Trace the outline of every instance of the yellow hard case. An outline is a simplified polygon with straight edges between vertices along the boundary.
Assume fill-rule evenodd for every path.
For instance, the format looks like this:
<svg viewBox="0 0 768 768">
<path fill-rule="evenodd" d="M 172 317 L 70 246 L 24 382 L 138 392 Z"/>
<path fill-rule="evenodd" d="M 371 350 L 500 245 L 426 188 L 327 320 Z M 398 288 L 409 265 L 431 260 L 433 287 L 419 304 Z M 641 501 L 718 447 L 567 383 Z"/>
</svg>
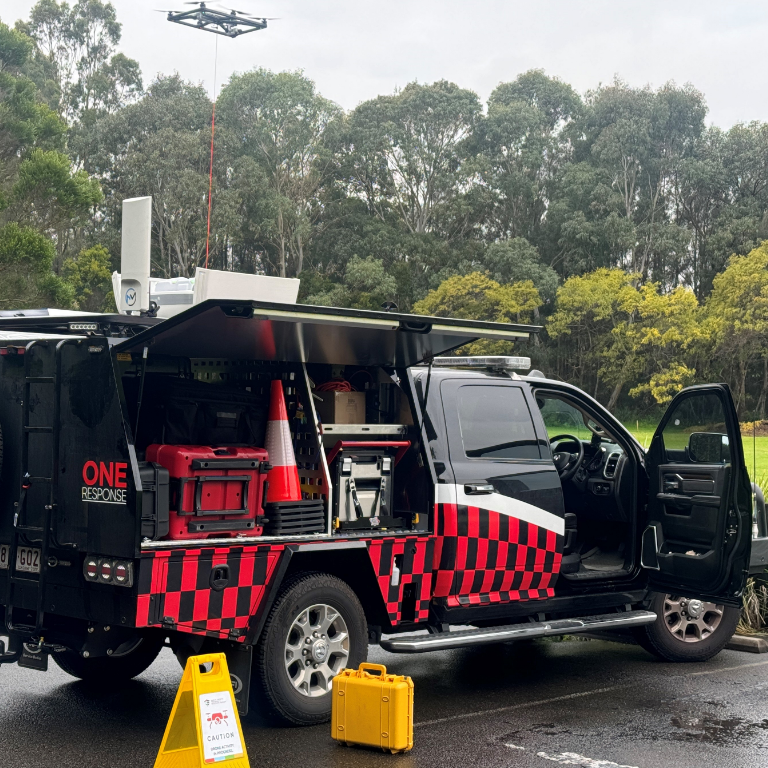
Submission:
<svg viewBox="0 0 768 768">
<path fill-rule="evenodd" d="M 394 753 L 408 751 L 413 748 L 413 704 L 414 684 L 410 677 L 388 674 L 384 665 L 362 663 L 357 670 L 345 669 L 333 679 L 332 722 L 332 737 L 340 742 L 375 747 Z M 372 674 L 367 670 L 373 670 L 377 674 Z"/>
</svg>

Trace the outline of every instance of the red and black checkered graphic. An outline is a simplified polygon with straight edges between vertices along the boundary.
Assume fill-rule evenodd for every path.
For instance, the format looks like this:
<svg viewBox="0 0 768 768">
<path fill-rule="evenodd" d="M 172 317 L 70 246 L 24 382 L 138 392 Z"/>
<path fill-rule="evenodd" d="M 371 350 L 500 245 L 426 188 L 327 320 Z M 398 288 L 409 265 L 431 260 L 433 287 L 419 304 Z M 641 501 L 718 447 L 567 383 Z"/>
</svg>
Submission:
<svg viewBox="0 0 768 768">
<path fill-rule="evenodd" d="M 508 515 L 476 507 L 452 504 L 436 504 L 435 568 L 433 597 L 444 599 L 447 606 L 467 606 L 546 598 L 554 596 L 554 584 L 559 573 L 562 556 L 563 536 L 544 528 Z"/>
<path fill-rule="evenodd" d="M 144 556 L 139 573 L 136 627 L 160 626 L 222 639 L 245 640 L 249 619 L 255 613 L 264 597 L 266 588 L 284 549 L 284 545 L 217 547 L 186 549 L 158 550 Z M 211 586 L 211 573 L 217 566 L 228 565 L 228 586 L 219 591 Z"/>
<path fill-rule="evenodd" d="M 432 587 L 432 578 L 434 539 L 430 537 L 407 537 L 368 541 L 368 550 L 390 621 L 393 626 L 405 623 L 427 621 Z M 395 565 L 399 571 L 399 577 L 392 578 Z"/>
</svg>

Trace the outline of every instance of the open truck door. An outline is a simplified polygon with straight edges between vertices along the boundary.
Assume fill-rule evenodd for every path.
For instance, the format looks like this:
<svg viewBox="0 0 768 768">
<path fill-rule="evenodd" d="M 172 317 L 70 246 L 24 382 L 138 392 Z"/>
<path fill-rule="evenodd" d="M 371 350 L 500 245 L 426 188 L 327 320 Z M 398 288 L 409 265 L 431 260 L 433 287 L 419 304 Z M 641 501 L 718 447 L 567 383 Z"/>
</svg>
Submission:
<svg viewBox="0 0 768 768">
<path fill-rule="evenodd" d="M 751 494 L 736 411 L 729 388 L 724 383 L 686 388 L 673 399 L 654 435 L 647 456 L 649 487 L 646 524 L 642 537 L 641 565 L 650 573 L 649 584 L 656 591 L 695 597 L 738 606 L 749 563 L 751 539 Z"/>
</svg>

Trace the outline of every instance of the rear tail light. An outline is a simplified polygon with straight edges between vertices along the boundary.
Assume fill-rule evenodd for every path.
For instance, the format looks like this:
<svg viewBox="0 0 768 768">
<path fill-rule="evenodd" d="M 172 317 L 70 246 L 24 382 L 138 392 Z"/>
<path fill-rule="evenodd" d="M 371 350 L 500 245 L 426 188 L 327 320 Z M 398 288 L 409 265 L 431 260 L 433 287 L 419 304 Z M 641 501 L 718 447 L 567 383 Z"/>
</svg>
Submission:
<svg viewBox="0 0 768 768">
<path fill-rule="evenodd" d="M 121 585 L 125 585 L 129 578 L 130 569 L 129 568 L 129 564 L 122 562 L 115 562 L 113 570 L 113 578 L 114 582 Z"/>
<path fill-rule="evenodd" d="M 86 581 L 129 587 L 133 585 L 133 562 L 106 558 L 87 556 L 84 562 L 83 571 Z"/>
<path fill-rule="evenodd" d="M 113 565 L 112 561 L 106 560 L 101 560 L 99 567 L 99 577 L 100 581 L 110 583 L 112 579 Z"/>
<path fill-rule="evenodd" d="M 84 569 L 84 574 L 86 579 L 90 581 L 97 581 L 98 579 L 99 572 L 97 559 L 93 558 L 86 558 Z"/>
</svg>

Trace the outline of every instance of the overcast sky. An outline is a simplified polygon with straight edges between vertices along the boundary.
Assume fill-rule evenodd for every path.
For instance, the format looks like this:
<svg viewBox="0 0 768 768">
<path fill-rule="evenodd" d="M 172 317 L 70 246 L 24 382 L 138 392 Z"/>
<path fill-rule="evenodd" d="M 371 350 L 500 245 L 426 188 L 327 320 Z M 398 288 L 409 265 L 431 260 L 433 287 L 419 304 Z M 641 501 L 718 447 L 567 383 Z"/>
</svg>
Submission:
<svg viewBox="0 0 768 768">
<path fill-rule="evenodd" d="M 768 69 L 765 65 L 765 43 L 768 38 L 768 4 L 760 0 L 721 0 L 620 2 L 616 0 L 383 0 L 235 0 L 236 7 L 259 15 L 281 17 L 266 29 L 234 40 L 219 37 L 218 87 L 234 72 L 261 66 L 274 70 L 301 69 L 316 82 L 320 93 L 347 108 L 412 81 L 429 82 L 446 78 L 475 91 L 485 100 L 496 85 L 534 67 L 567 81 L 581 92 L 619 76 L 632 85 L 658 87 L 670 80 L 692 84 L 704 93 L 710 108 L 708 122 L 724 127 L 750 120 L 768 121 Z M 122 51 L 141 63 L 146 83 L 158 73 L 178 73 L 213 90 L 215 35 L 173 25 L 153 9 L 182 9 L 182 0 L 113 0 L 123 27 Z M 0 18 L 7 23 L 27 15 L 34 0 L 0 0 Z"/>
</svg>

